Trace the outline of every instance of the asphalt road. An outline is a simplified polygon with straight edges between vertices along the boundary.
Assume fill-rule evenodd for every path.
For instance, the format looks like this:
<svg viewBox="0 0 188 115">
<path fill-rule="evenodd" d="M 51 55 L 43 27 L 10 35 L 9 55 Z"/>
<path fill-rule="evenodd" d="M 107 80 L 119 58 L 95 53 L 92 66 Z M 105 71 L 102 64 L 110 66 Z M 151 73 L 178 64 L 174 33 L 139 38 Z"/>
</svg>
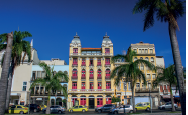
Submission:
<svg viewBox="0 0 188 115">
<path fill-rule="evenodd" d="M 93 111 L 88 111 L 84 113 L 82 112 L 75 112 L 71 113 L 67 111 L 64 113 L 62 114 L 76 114 L 77 115 L 82 114 L 80 115 L 87 114 L 100 114 L 98 113 Z M 152 113 L 164 113 L 172 111 L 169 109 L 168 110 L 166 109 L 164 110 L 154 109 L 153 108 Z M 151 113 L 151 111 L 139 110 L 136 112 L 143 113 Z M 31 112 L 30 114 L 44 114 L 41 110 L 40 112 L 36 112 L 36 113 Z M 99 113 L 101 114 L 107 114 L 112 115 L 112 113 L 106 113 L 108 112 L 104 113 Z M 181 109 L 179 108 L 175 111 L 177 111 L 181 112 Z"/>
</svg>

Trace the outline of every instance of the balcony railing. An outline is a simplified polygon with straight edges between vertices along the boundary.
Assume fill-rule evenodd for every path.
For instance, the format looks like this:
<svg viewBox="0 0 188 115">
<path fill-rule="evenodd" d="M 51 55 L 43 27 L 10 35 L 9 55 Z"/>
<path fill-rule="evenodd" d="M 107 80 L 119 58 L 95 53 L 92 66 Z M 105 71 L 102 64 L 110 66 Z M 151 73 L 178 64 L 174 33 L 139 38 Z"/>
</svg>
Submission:
<svg viewBox="0 0 188 115">
<path fill-rule="evenodd" d="M 109 92 L 113 93 L 114 91 L 114 89 L 69 89 L 69 91 L 68 89 L 69 93 L 101 93 L 99 92 L 105 93 L 109 93 Z"/>
<path fill-rule="evenodd" d="M 110 62 L 108 65 L 108 63 L 104 65 L 107 67 L 111 66 Z"/>
<path fill-rule="evenodd" d="M 87 55 L 85 56 L 91 55 L 89 56 L 95 55 L 95 56 L 99 55 L 99 56 L 103 55 L 103 56 L 107 55 L 111 55 L 112 57 L 113 53 L 70 53 L 70 55 L 83 55 L 81 56 Z"/>
<path fill-rule="evenodd" d="M 101 66 L 101 64 L 97 64 L 97 66 Z"/>
<path fill-rule="evenodd" d="M 168 94 L 169 92 L 167 89 L 165 90 L 163 90 L 163 94 Z"/>
<path fill-rule="evenodd" d="M 94 79 L 94 77 L 92 76 L 90 76 L 89 79 Z"/>
<path fill-rule="evenodd" d="M 81 66 L 86 66 L 86 64 L 82 64 Z"/>
<path fill-rule="evenodd" d="M 81 76 L 81 79 L 85 79 L 86 77 L 85 76 Z"/>
<path fill-rule="evenodd" d="M 102 79 L 102 77 L 100 76 L 98 76 L 97 79 Z"/>
<path fill-rule="evenodd" d="M 110 76 L 106 76 L 105 79 L 110 79 Z"/>
<path fill-rule="evenodd" d="M 153 88 L 148 89 L 150 88 L 137 88 L 136 87 L 135 92 L 140 93 L 145 93 L 143 92 L 148 93 L 150 92 L 148 91 L 153 92 L 159 92 L 159 88 L 151 89 Z"/>
<path fill-rule="evenodd" d="M 72 64 L 73 67 L 77 67 L 79 65 L 77 64 Z"/>
<path fill-rule="evenodd" d="M 95 66 L 92 64 L 88 65 L 91 66 Z"/>
<path fill-rule="evenodd" d="M 78 79 L 78 77 L 76 76 L 72 76 L 72 79 Z"/>
</svg>

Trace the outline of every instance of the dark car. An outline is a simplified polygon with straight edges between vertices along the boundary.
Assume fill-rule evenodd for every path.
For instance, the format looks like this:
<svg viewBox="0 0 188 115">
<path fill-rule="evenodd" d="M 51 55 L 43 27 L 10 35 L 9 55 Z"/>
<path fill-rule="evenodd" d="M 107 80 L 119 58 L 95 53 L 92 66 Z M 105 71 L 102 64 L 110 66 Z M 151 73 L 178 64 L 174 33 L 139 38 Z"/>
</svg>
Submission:
<svg viewBox="0 0 188 115">
<path fill-rule="evenodd" d="M 111 109 L 117 107 L 115 105 L 111 104 L 107 104 L 101 107 L 96 108 L 95 111 L 99 113 L 104 112 L 110 112 Z"/>
<path fill-rule="evenodd" d="M 50 109 L 50 113 L 65 113 L 65 107 L 61 107 L 60 105 L 55 105 L 57 106 L 51 106 Z M 46 112 L 46 108 L 45 108 L 42 110 L 44 114 Z"/>
<path fill-rule="evenodd" d="M 36 112 L 37 110 L 37 112 L 41 110 L 40 106 L 36 104 L 29 104 L 25 106 L 31 109 L 28 110 Z"/>
</svg>

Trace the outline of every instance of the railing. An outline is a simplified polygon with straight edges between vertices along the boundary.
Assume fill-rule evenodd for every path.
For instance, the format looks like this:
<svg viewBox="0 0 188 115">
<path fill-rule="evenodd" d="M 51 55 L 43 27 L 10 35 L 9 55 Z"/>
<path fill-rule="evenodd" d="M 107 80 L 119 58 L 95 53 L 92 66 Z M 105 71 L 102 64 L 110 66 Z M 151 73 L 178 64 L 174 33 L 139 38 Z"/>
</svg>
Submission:
<svg viewBox="0 0 188 115">
<path fill-rule="evenodd" d="M 71 93 L 89 93 L 93 92 L 91 93 L 104 92 L 102 93 L 108 92 L 106 93 L 110 92 L 114 92 L 114 89 L 69 89 L 68 91 Z"/>
<path fill-rule="evenodd" d="M 102 77 L 100 76 L 98 76 L 97 79 L 102 79 Z"/>
<path fill-rule="evenodd" d="M 97 64 L 97 66 L 101 66 L 101 64 Z"/>
<path fill-rule="evenodd" d="M 82 64 L 81 66 L 86 66 L 86 64 Z"/>
<path fill-rule="evenodd" d="M 78 64 L 72 64 L 72 66 L 78 66 Z"/>
<path fill-rule="evenodd" d="M 104 65 L 107 66 L 107 67 L 112 65 L 109 63 L 108 63 Z"/>
<path fill-rule="evenodd" d="M 168 94 L 170 92 L 167 90 L 168 89 L 164 90 L 163 91 L 164 94 Z"/>
<path fill-rule="evenodd" d="M 148 89 L 150 88 L 137 88 L 136 87 L 135 92 L 139 93 L 140 92 L 144 92 L 149 93 L 149 91 L 152 92 L 159 92 L 159 88 L 151 89 L 153 88 Z"/>
<path fill-rule="evenodd" d="M 72 76 L 72 79 L 78 79 L 78 77 L 76 76 Z"/>
<path fill-rule="evenodd" d="M 106 76 L 105 79 L 110 79 L 110 76 Z"/>
<path fill-rule="evenodd" d="M 81 79 L 85 79 L 86 77 L 85 76 L 81 76 Z"/>
<path fill-rule="evenodd" d="M 97 55 L 95 56 L 100 55 L 98 56 L 103 55 L 111 55 L 112 57 L 113 53 L 70 53 L 70 55 L 83 55 L 81 56 L 88 55 Z"/>
<path fill-rule="evenodd" d="M 92 76 L 90 76 L 89 79 L 94 79 L 94 77 Z"/>
</svg>

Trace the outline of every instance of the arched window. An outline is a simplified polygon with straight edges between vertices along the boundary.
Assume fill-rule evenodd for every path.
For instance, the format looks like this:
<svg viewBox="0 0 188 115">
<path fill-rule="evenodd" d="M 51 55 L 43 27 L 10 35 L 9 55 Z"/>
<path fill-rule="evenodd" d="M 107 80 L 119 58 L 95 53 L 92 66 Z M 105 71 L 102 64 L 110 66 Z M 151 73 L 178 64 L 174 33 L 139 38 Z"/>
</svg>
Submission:
<svg viewBox="0 0 188 115">
<path fill-rule="evenodd" d="M 101 69 L 99 69 L 98 72 L 98 79 L 101 79 Z"/>
<path fill-rule="evenodd" d="M 141 60 L 143 60 L 143 57 L 140 57 Z"/>
<path fill-rule="evenodd" d="M 93 79 L 93 69 L 91 69 L 90 72 L 90 79 Z"/>
<path fill-rule="evenodd" d="M 137 59 L 137 57 L 135 57 L 134 60 L 135 62 Z"/>
<path fill-rule="evenodd" d="M 110 77 L 110 69 L 106 69 L 106 78 L 109 79 Z"/>
<path fill-rule="evenodd" d="M 73 75 L 71 76 L 77 77 L 77 69 L 73 69 Z"/>
<path fill-rule="evenodd" d="M 149 58 L 147 57 L 144 59 L 147 61 L 149 61 Z"/>
</svg>

